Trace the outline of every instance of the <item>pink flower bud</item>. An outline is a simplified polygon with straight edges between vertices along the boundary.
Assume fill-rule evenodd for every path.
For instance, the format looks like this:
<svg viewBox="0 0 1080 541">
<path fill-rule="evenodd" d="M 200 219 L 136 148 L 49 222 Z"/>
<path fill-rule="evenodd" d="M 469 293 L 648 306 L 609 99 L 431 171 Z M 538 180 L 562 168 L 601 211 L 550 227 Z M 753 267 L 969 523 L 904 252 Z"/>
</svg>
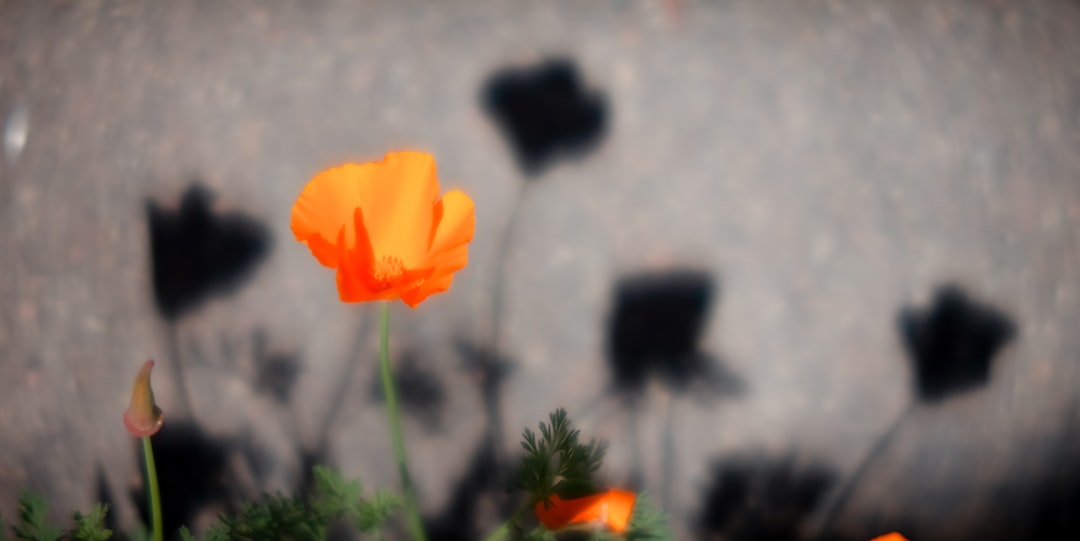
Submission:
<svg viewBox="0 0 1080 541">
<path fill-rule="evenodd" d="M 128 408 L 125 412 L 123 418 L 126 429 L 133 435 L 140 438 L 150 437 L 160 430 L 164 419 L 162 410 L 156 405 L 150 383 L 150 375 L 154 364 L 154 360 L 147 360 L 137 375 L 133 385 L 131 399 Z"/>
</svg>

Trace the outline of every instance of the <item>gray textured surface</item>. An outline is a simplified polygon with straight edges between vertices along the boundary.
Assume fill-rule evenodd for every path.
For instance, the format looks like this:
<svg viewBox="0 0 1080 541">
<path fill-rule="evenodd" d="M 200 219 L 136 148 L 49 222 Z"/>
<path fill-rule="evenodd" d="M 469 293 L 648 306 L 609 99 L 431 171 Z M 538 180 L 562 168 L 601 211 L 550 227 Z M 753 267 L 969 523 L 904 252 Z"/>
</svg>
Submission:
<svg viewBox="0 0 1080 541">
<path fill-rule="evenodd" d="M 1023 489 L 1054 473 L 1064 449 L 1076 454 L 1080 284 L 1080 6 L 1074 2 L 686 2 L 682 22 L 673 21 L 660 2 L 158 2 L 0 2 L 0 115 L 26 107 L 29 128 L 22 153 L 7 152 L 0 179 L 0 512 L 10 517 L 19 487 L 45 490 L 60 511 L 90 502 L 96 465 L 102 464 L 116 494 L 137 482 L 135 447 L 120 422 L 132 374 L 147 356 L 169 362 L 165 327 L 152 311 L 144 201 L 173 202 L 194 177 L 216 190 L 221 208 L 241 209 L 272 227 L 275 247 L 249 285 L 180 322 L 180 341 L 214 353 L 223 341 L 238 344 L 240 363 L 228 370 L 212 362 L 189 367 L 198 420 L 215 435 L 248 433 L 279 455 L 265 489 L 286 489 L 298 475 L 289 440 L 311 435 L 345 359 L 363 363 L 333 437 L 332 458 L 370 486 L 394 487 L 382 410 L 367 397 L 374 359 L 374 308 L 339 305 L 332 279 L 288 233 L 289 208 L 304 182 L 321 169 L 345 160 L 374 159 L 395 146 L 424 148 L 436 154 L 443 186 L 463 188 L 476 200 L 478 222 L 469 265 L 450 290 L 417 310 L 395 309 L 394 351 L 415 353 L 448 387 L 444 430 L 432 432 L 413 420 L 406 428 L 426 509 L 439 509 L 483 428 L 482 405 L 451 344 L 456 337 L 486 341 L 497 242 L 522 181 L 501 138 L 476 105 L 480 84 L 496 68 L 563 52 L 579 61 L 589 84 L 606 93 L 614 113 L 609 138 L 586 159 L 554 168 L 526 195 L 508 261 L 505 349 L 522 363 L 505 392 L 505 428 L 511 436 L 556 406 L 583 409 L 604 388 L 603 331 L 612 282 L 622 273 L 684 265 L 717 273 L 723 288 L 703 345 L 748 382 L 745 398 L 704 404 L 675 397 L 676 470 L 670 509 L 681 522 L 696 510 L 710 459 L 749 449 L 780 455 L 792 448 L 848 471 L 907 401 L 909 373 L 893 324 L 896 311 L 946 280 L 957 280 L 1015 317 L 1022 335 L 1000 360 L 990 387 L 914 416 L 848 513 L 905 521 L 925 536 L 992 534 L 1023 509 Z M 295 352 L 304 363 L 292 414 L 251 392 L 248 336 L 264 328 L 274 349 Z M 625 478 L 631 458 L 627 416 L 609 403 L 581 420 L 584 429 L 612 439 L 608 474 Z M 669 397 L 657 389 L 647 400 L 643 440 L 657 442 Z M 154 378 L 166 414 L 180 409 L 166 370 Z M 643 447 L 649 488 L 659 488 L 660 445 Z M 134 510 L 125 497 L 116 511 L 129 524 Z M 359 351 L 350 336 L 367 331 Z"/>
</svg>

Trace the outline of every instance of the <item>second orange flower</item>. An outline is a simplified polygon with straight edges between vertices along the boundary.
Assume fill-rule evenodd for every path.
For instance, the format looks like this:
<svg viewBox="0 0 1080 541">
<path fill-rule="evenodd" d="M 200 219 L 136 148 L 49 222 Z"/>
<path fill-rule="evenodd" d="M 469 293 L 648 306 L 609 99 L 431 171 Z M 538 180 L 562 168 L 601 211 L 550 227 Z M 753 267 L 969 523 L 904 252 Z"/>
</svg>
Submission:
<svg viewBox="0 0 1080 541">
<path fill-rule="evenodd" d="M 440 197 L 434 158 L 425 152 L 390 152 L 382 161 L 364 164 L 348 164 L 327 170 L 315 176 L 304 188 L 292 210 L 291 228 L 297 240 L 306 243 L 321 264 L 337 270 L 338 295 L 344 303 L 399 299 L 414 308 L 431 295 L 449 289 L 455 272 L 467 264 L 468 244 L 473 238 L 475 225 L 474 206 L 469 196 L 459 191 L 451 191 Z"/>
<path fill-rule="evenodd" d="M 630 522 L 636 498 L 636 493 L 620 490 L 609 490 L 599 494 L 567 500 L 552 496 L 548 502 L 538 502 L 535 506 L 535 513 L 544 527 L 550 530 L 557 530 L 577 524 L 595 524 L 605 526 L 618 534 L 625 532 Z"/>
</svg>

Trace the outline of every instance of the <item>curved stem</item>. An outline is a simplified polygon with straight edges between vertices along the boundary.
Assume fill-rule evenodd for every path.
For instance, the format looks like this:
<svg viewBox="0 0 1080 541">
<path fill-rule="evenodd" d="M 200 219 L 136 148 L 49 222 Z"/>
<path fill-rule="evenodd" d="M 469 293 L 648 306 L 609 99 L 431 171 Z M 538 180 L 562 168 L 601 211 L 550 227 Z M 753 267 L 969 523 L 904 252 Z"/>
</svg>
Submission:
<svg viewBox="0 0 1080 541">
<path fill-rule="evenodd" d="M 521 507 L 494 532 L 485 539 L 485 541 L 498 541 L 505 537 L 517 522 L 533 505 L 531 501 Z"/>
<path fill-rule="evenodd" d="M 818 539 L 829 533 L 834 524 L 839 518 L 840 514 L 853 494 L 855 489 L 871 465 L 883 454 L 903 423 L 915 409 L 917 401 L 912 400 L 897 417 L 890 426 L 876 441 L 854 471 L 841 486 L 836 497 L 826 509 L 825 515 L 818 533 Z"/>
<path fill-rule="evenodd" d="M 185 370 L 179 344 L 178 329 L 178 323 L 173 319 L 167 320 L 167 346 L 172 357 L 173 378 L 178 388 L 178 391 L 184 411 L 193 418 L 195 417 L 190 391 L 187 383 Z"/>
<path fill-rule="evenodd" d="M 675 400 L 671 393 L 666 393 L 666 410 L 662 441 L 662 468 L 663 472 L 660 499 L 662 509 L 670 509 L 672 484 L 675 477 L 676 460 L 675 445 Z"/>
<path fill-rule="evenodd" d="M 425 541 L 425 534 L 409 472 L 398 403 L 390 364 L 389 347 L 389 334 L 390 302 L 384 302 L 381 308 L 380 323 L 380 361 L 382 385 L 386 403 L 393 450 L 402 484 L 407 510 L 407 520 L 409 528 L 415 541 Z"/>
<path fill-rule="evenodd" d="M 162 514 L 158 482 L 150 437 L 142 438 L 144 457 L 147 479 L 148 490 L 152 521 L 152 537 L 153 541 L 163 541 L 163 533 Z"/>
<path fill-rule="evenodd" d="M 491 334 L 491 348 L 495 355 L 499 354 L 501 345 L 502 334 L 503 312 L 505 308 L 504 289 L 506 273 L 507 260 L 513 238 L 515 234 L 520 213 L 528 185 L 526 185 L 519 190 L 515 196 L 507 223 L 497 248 L 495 281 L 492 288 L 492 298 L 491 313 L 492 317 Z"/>
</svg>

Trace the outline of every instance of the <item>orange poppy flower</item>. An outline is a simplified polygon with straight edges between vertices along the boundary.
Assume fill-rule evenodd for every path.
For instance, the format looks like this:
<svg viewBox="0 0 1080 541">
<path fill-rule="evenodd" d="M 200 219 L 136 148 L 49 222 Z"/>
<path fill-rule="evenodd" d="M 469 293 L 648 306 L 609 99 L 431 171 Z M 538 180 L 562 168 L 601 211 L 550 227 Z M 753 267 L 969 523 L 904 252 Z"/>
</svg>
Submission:
<svg viewBox="0 0 1080 541">
<path fill-rule="evenodd" d="M 596 523 L 606 526 L 616 533 L 622 533 L 627 529 L 632 513 L 636 497 L 634 492 L 618 490 L 611 490 L 599 494 L 567 500 L 563 500 L 557 496 L 552 496 L 546 505 L 544 501 L 536 504 L 535 512 L 542 525 L 549 530 L 558 530 L 572 525 Z"/>
<path fill-rule="evenodd" d="M 896 532 L 893 532 L 888 534 L 874 538 L 870 541 L 908 541 L 905 537 L 900 534 Z"/>
<path fill-rule="evenodd" d="M 159 431 L 163 424 L 163 411 L 156 405 L 150 383 L 150 375 L 154 364 L 154 360 L 147 360 L 139 371 L 133 384 L 132 393 L 128 408 L 123 415 L 124 424 L 127 430 L 136 437 L 143 438 L 151 436 Z"/>
<path fill-rule="evenodd" d="M 434 158 L 425 152 L 389 152 L 382 161 L 364 164 L 348 164 L 318 173 L 303 189 L 292 210 L 291 228 L 297 240 L 306 243 L 320 263 L 336 270 L 339 296 L 344 303 L 399 299 L 414 308 L 429 296 L 450 289 L 454 272 L 466 266 L 468 245 L 474 234 L 475 221 L 473 201 L 461 191 L 450 191 L 440 198 Z"/>
</svg>

